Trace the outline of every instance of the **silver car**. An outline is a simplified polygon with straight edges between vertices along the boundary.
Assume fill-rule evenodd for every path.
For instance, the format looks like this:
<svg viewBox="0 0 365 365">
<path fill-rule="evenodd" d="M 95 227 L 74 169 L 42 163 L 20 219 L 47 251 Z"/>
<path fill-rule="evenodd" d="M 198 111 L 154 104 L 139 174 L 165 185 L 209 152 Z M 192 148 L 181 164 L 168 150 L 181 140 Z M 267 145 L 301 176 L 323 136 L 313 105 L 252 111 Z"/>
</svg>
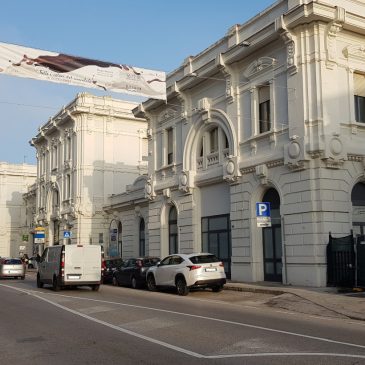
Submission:
<svg viewBox="0 0 365 365">
<path fill-rule="evenodd" d="M 25 276 L 25 266 L 22 261 L 21 259 L 15 258 L 0 258 L 0 278 L 10 277 L 19 278 L 23 280 L 24 280 Z"/>
<path fill-rule="evenodd" d="M 223 286 L 226 282 L 226 277 L 223 264 L 215 255 L 208 253 L 193 253 L 191 254 L 178 254 L 170 255 L 165 258 L 155 266 L 151 267 L 147 273 L 147 286 L 149 290 L 153 291 L 160 287 L 175 287 L 179 295 L 188 295 L 190 288 L 211 288 L 214 292 L 218 292 L 222 290 Z"/>
</svg>

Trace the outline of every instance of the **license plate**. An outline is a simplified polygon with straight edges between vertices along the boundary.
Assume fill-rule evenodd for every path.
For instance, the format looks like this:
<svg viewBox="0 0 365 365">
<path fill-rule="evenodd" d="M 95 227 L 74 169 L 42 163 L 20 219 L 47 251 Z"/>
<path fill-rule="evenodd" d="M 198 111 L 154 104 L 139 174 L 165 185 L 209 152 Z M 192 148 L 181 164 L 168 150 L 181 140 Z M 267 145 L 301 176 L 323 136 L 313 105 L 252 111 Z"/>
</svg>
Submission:
<svg viewBox="0 0 365 365">
<path fill-rule="evenodd" d="M 80 275 L 68 275 L 68 279 L 71 279 L 76 280 L 80 279 Z"/>
<path fill-rule="evenodd" d="M 218 270 L 215 268 L 206 268 L 205 271 L 208 272 L 214 272 Z"/>
</svg>

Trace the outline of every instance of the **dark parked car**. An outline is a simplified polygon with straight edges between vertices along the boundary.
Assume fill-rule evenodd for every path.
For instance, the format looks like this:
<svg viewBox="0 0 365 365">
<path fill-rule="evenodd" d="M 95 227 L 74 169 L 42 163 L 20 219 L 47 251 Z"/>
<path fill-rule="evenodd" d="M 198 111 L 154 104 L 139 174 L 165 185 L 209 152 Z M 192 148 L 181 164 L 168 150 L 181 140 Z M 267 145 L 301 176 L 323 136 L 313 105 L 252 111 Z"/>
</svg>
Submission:
<svg viewBox="0 0 365 365">
<path fill-rule="evenodd" d="M 112 258 L 110 259 L 105 259 L 105 268 L 103 272 L 103 283 L 112 283 L 113 281 L 113 275 L 114 273 L 117 269 L 118 268 L 123 265 L 124 262 L 123 259 L 119 258 Z"/>
<path fill-rule="evenodd" d="M 119 267 L 114 273 L 113 279 L 113 283 L 115 286 L 124 285 L 131 286 L 132 288 L 136 288 L 141 287 L 146 285 L 146 273 L 149 268 L 157 264 L 161 260 L 157 257 L 141 257 L 137 258 L 132 258 L 125 261 L 123 266 Z"/>
</svg>

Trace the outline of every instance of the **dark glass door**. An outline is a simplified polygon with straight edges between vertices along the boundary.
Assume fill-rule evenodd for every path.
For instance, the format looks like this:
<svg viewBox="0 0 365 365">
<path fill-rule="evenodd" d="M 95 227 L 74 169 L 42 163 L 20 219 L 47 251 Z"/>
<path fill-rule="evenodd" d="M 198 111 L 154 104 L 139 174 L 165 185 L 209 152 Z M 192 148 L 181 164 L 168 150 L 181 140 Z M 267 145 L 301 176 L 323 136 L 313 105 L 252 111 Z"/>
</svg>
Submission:
<svg viewBox="0 0 365 365">
<path fill-rule="evenodd" d="M 230 226 L 230 222 L 229 215 L 219 215 L 221 216 L 206 217 L 202 218 L 202 251 L 211 253 L 215 255 L 223 262 L 227 278 L 231 278 L 231 247 Z"/>
<path fill-rule="evenodd" d="M 264 280 L 269 281 L 282 282 L 282 246 L 281 229 L 281 225 L 275 224 L 270 227 L 263 228 L 263 237 L 264 259 Z"/>
</svg>

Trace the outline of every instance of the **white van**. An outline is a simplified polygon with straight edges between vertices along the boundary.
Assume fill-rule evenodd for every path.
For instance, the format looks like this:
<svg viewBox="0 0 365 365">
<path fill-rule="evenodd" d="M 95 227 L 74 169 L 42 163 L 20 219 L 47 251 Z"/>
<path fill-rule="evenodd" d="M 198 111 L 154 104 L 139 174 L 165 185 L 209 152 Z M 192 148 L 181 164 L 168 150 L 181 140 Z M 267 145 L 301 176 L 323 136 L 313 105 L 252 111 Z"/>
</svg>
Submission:
<svg viewBox="0 0 365 365">
<path fill-rule="evenodd" d="M 97 291 L 102 281 L 102 276 L 104 268 L 104 263 L 102 247 L 98 245 L 80 245 L 73 244 L 69 245 L 60 245 L 47 247 L 43 253 L 38 264 L 37 283 L 37 288 L 42 288 L 44 284 L 52 284 L 53 290 L 58 291 L 61 287 L 70 286 L 91 286 L 92 290 Z"/>
</svg>

